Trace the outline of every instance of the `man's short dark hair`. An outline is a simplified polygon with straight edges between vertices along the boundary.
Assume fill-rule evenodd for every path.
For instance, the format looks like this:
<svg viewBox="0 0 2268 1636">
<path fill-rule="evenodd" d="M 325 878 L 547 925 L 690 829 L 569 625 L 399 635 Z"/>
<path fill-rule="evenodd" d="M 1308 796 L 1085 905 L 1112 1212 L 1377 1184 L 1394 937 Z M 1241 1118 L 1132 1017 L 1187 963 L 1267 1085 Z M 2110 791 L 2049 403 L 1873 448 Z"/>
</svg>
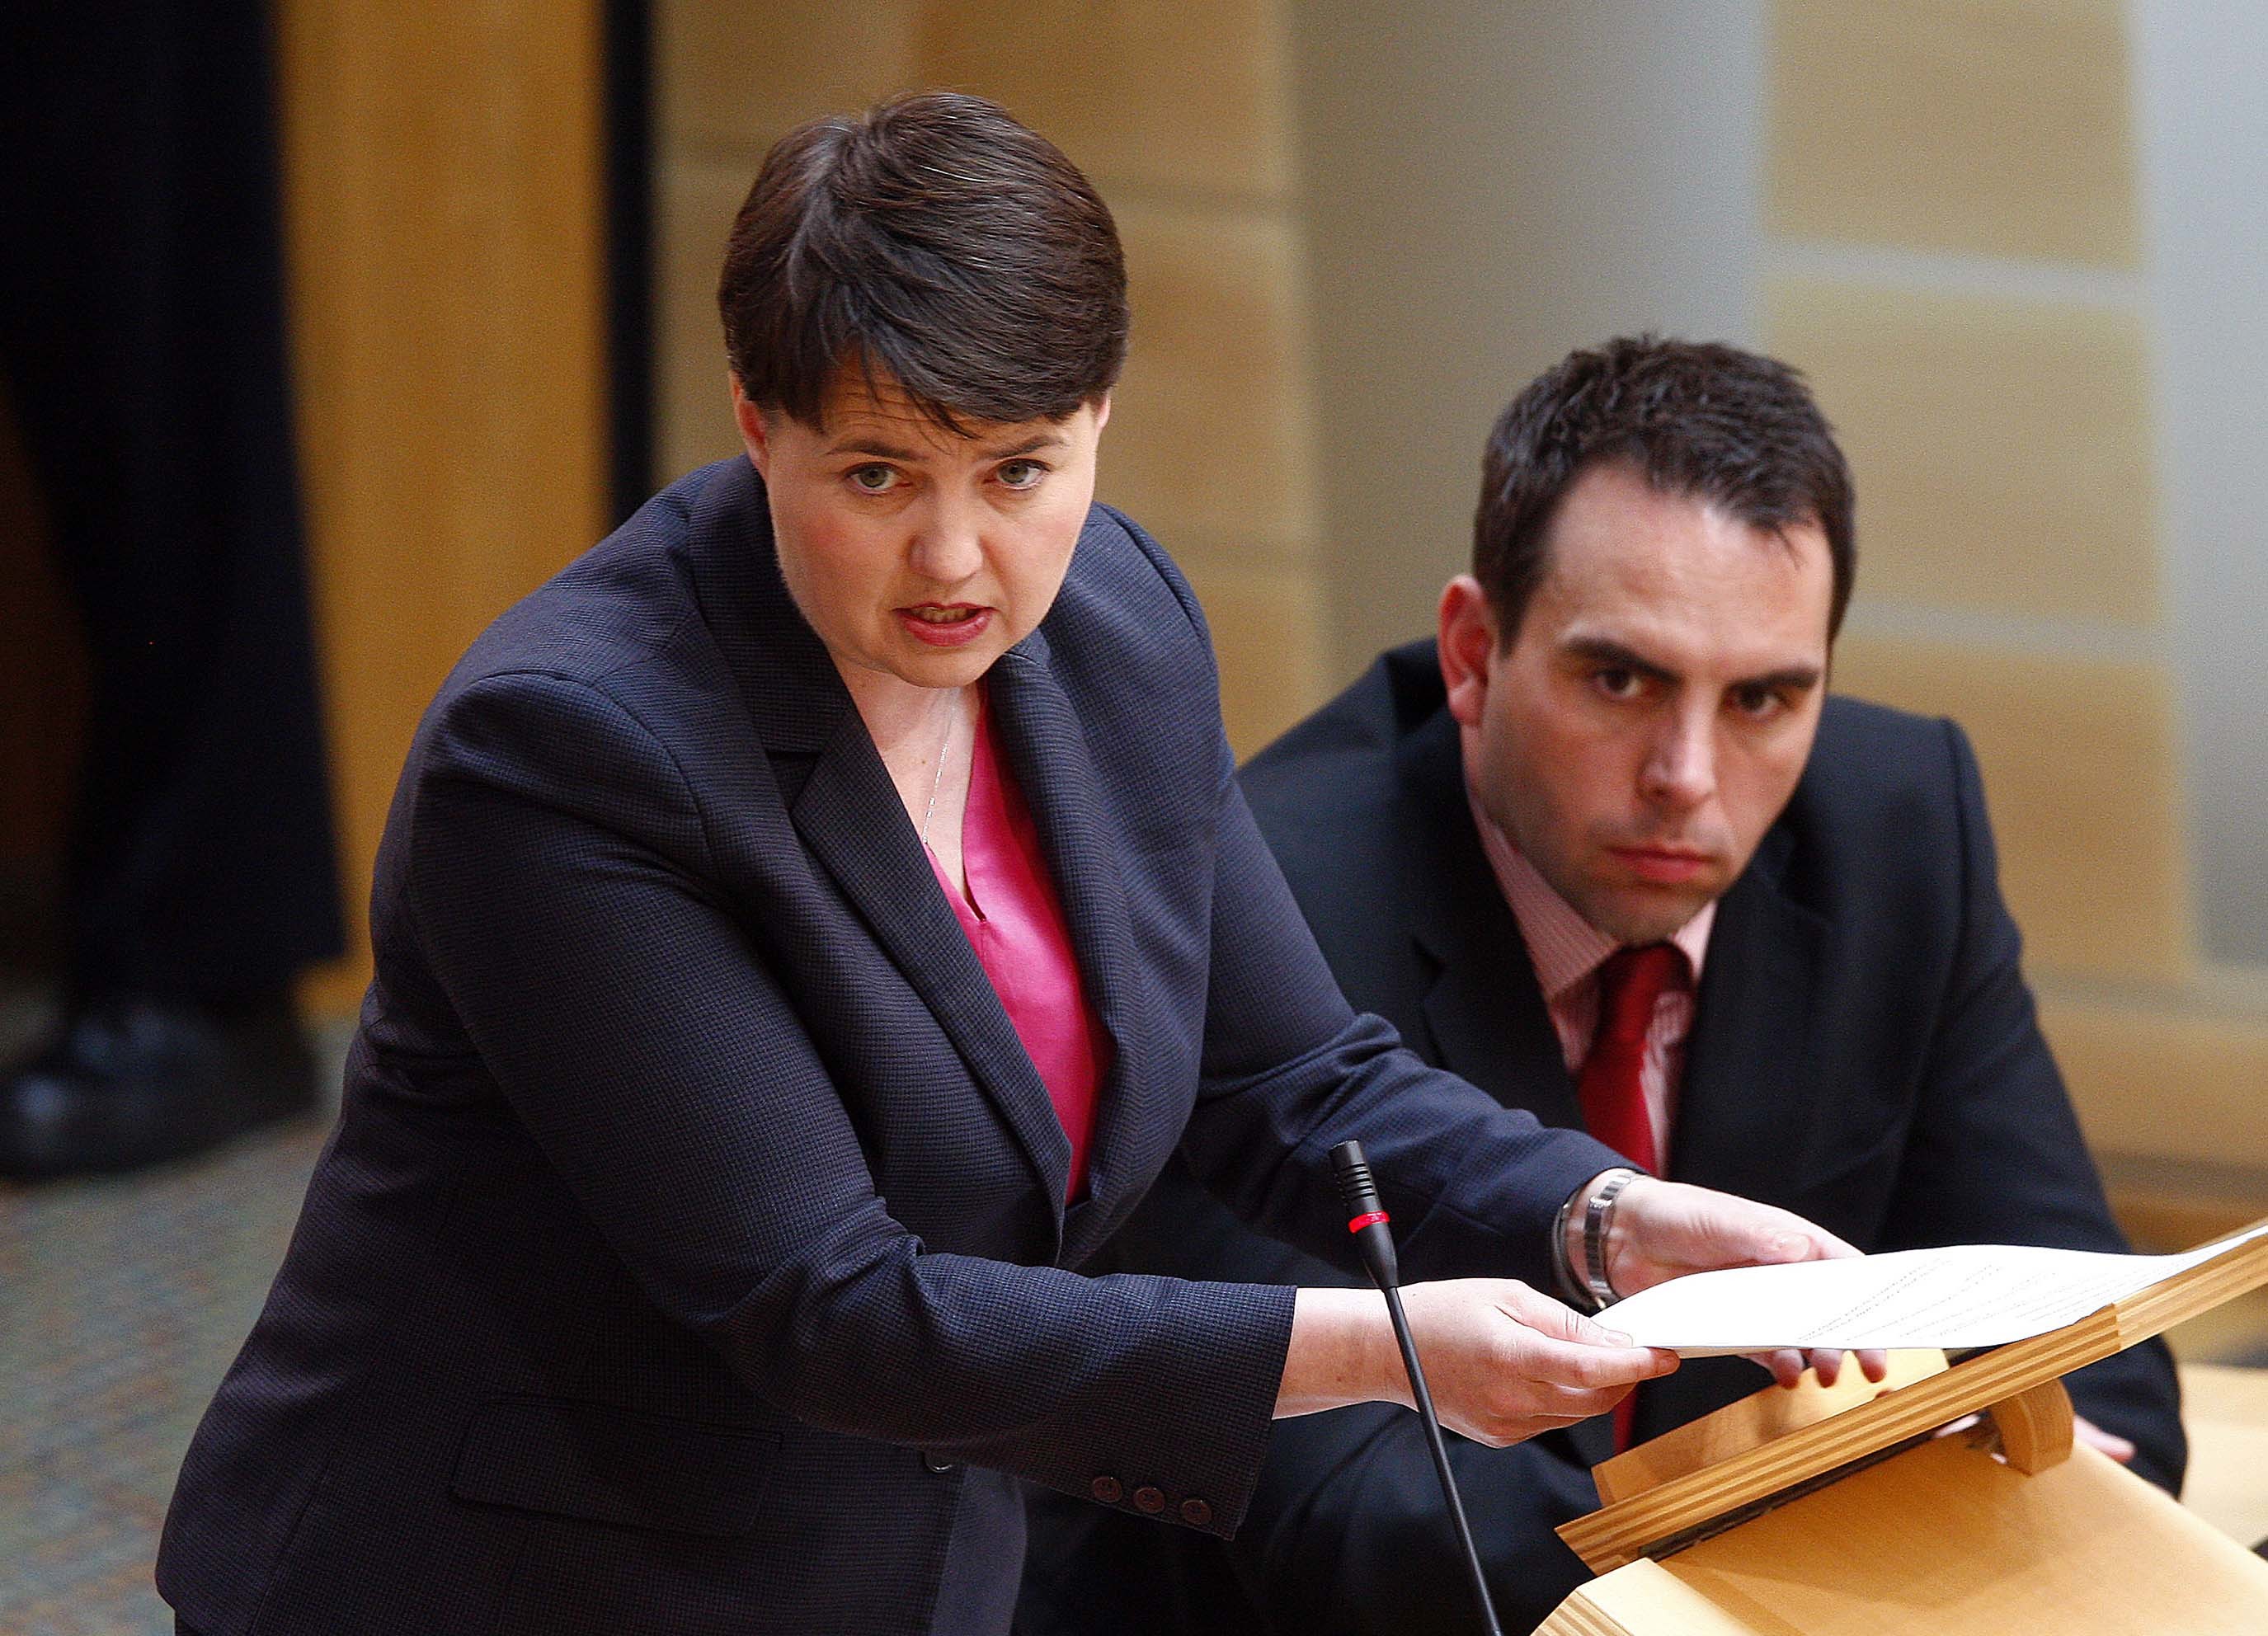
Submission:
<svg viewBox="0 0 2268 1636">
<path fill-rule="evenodd" d="M 1079 171 L 1056 148 L 989 99 L 932 92 L 891 99 L 858 116 L 820 118 L 792 129 L 770 149 L 729 236 L 718 293 L 730 365 L 751 401 L 815 427 L 822 423 L 827 392 L 846 368 L 894 381 L 943 424 L 1060 419 L 1108 392 L 1123 366 L 1128 328 L 1123 259 L 1110 212 Z"/>
<path fill-rule="evenodd" d="M 1510 647 L 1547 566 L 1548 528 L 1564 495 L 1589 467 L 1625 461 L 1660 492 L 1710 500 L 1748 527 L 1774 532 L 1815 521 L 1826 534 L 1833 573 L 1829 637 L 1839 630 L 1855 576 L 1854 490 L 1848 465 L 1800 372 L 1783 363 L 1725 344 L 1693 343 L 1641 335 L 1575 351 L 1528 385 L 1500 415 L 1487 442 L 1471 568 L 1498 616 L 1501 645 Z"/>
</svg>

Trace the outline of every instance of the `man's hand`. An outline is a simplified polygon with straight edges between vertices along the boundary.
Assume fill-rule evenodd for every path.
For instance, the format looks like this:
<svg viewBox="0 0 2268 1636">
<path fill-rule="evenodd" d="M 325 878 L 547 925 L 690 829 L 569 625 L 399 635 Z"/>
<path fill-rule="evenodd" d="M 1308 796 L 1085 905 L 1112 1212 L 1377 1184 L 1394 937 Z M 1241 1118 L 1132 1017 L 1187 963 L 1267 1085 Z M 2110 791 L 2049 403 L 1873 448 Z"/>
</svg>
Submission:
<svg viewBox="0 0 2268 1636">
<path fill-rule="evenodd" d="M 1606 1249 L 1608 1280 L 1616 1293 L 1625 1296 L 1679 1276 L 1726 1267 L 1854 1256 L 1862 1253 L 1834 1234 L 1793 1212 L 1708 1189 L 1640 1175 L 1616 1199 Z M 1838 1378 L 1843 1354 L 1836 1352 L 1804 1352 L 1790 1349 L 1756 1357 L 1783 1386 L 1793 1386 L 1808 1361 L 1824 1385 Z M 1884 1379 L 1888 1361 L 1880 1351 L 1857 1353 L 1863 1372 L 1871 1382 Z M 1576 1245 L 1573 1264 L 1581 1263 L 1580 1244 Z"/>
<path fill-rule="evenodd" d="M 1486 1446 L 1503 1447 L 1610 1410 L 1637 1382 L 1669 1373 L 1678 1366 L 1675 1353 L 1641 1347 L 1516 1280 L 1475 1279 L 1417 1284 L 1403 1288 L 1401 1298 L 1442 1425 Z M 1412 1404 L 1412 1396 L 1381 1296 L 1367 1290 L 1304 1288 L 1298 1292 L 1290 1350 L 1275 1413 L 1281 1418 L 1371 1399 Z"/>
</svg>

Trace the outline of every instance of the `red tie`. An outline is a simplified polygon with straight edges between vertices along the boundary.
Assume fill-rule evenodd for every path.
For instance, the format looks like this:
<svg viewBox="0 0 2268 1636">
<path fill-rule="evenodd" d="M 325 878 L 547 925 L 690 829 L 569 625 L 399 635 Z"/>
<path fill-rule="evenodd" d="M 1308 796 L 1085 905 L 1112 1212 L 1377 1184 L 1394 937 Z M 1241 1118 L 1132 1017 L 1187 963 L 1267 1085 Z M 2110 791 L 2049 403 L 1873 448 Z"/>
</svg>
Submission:
<svg viewBox="0 0 2268 1636">
<path fill-rule="evenodd" d="M 1686 980 L 1686 959 L 1682 950 L 1668 942 L 1617 949 L 1600 968 L 1599 1013 L 1596 1032 L 1579 1079 L 1579 1097 L 1588 1133 L 1650 1172 L 1658 1169 L 1658 1147 L 1641 1081 L 1648 1034 L 1660 994 Z M 1624 1397 L 1615 1411 L 1615 1448 L 1618 1453 L 1631 1445 L 1636 1392 Z"/>
<path fill-rule="evenodd" d="M 1684 980 L 1685 955 L 1673 944 L 1664 942 L 1620 949 L 1600 966 L 1598 1025 L 1577 1087 L 1587 1129 L 1594 1138 L 1625 1155 L 1634 1165 L 1650 1171 L 1658 1168 L 1658 1149 L 1641 1083 L 1647 1037 L 1660 995 Z"/>
</svg>

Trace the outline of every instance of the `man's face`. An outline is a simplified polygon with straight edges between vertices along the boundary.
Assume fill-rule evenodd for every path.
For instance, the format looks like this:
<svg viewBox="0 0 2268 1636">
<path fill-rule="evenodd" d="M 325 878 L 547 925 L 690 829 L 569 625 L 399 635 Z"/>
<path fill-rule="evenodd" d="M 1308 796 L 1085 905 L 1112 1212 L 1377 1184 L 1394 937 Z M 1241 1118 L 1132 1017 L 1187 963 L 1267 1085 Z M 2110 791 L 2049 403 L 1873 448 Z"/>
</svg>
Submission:
<svg viewBox="0 0 2268 1636">
<path fill-rule="evenodd" d="M 885 677 L 927 689 L 973 682 L 1046 615 L 1063 580 L 1093 497 L 1097 442 L 1109 409 L 1107 397 L 1059 421 L 969 424 L 966 437 L 944 429 L 891 381 L 869 386 L 851 371 L 828 394 L 823 430 L 760 409 L 733 385 L 736 414 L 750 458 L 765 479 L 780 567 L 789 591 L 857 695 Z"/>
<path fill-rule="evenodd" d="M 1594 926 L 1626 944 L 1666 939 L 1733 883 L 1793 791 L 1813 742 L 1824 692 L 1832 571 L 1824 531 L 1814 522 L 1774 534 L 1745 525 L 1706 500 L 1656 492 L 1635 469 L 1616 462 L 1587 469 L 1568 490 L 1548 530 L 1546 570 L 1509 648 L 1498 649 L 1497 616 L 1469 576 L 1452 582 L 1441 601 L 1441 660 L 1471 782 L 1482 806 L 1555 889 Z"/>
</svg>

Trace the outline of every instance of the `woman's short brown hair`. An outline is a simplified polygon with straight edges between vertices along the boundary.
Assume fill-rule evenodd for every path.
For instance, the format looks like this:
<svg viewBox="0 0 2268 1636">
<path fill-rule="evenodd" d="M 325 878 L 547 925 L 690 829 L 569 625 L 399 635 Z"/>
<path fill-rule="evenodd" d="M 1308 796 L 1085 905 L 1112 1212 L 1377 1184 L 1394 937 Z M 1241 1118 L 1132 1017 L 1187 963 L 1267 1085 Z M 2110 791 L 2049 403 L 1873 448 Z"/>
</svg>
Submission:
<svg viewBox="0 0 2268 1636">
<path fill-rule="evenodd" d="M 760 406 L 819 426 L 828 391 L 846 367 L 893 381 L 945 424 L 1059 419 L 1109 391 L 1123 365 L 1129 325 L 1123 255 L 1110 213 L 1086 179 L 1057 148 L 988 99 L 932 92 L 890 99 L 858 116 L 823 117 L 794 129 L 773 145 L 731 231 L 718 291 L 729 362 L 746 394 Z"/>
</svg>

